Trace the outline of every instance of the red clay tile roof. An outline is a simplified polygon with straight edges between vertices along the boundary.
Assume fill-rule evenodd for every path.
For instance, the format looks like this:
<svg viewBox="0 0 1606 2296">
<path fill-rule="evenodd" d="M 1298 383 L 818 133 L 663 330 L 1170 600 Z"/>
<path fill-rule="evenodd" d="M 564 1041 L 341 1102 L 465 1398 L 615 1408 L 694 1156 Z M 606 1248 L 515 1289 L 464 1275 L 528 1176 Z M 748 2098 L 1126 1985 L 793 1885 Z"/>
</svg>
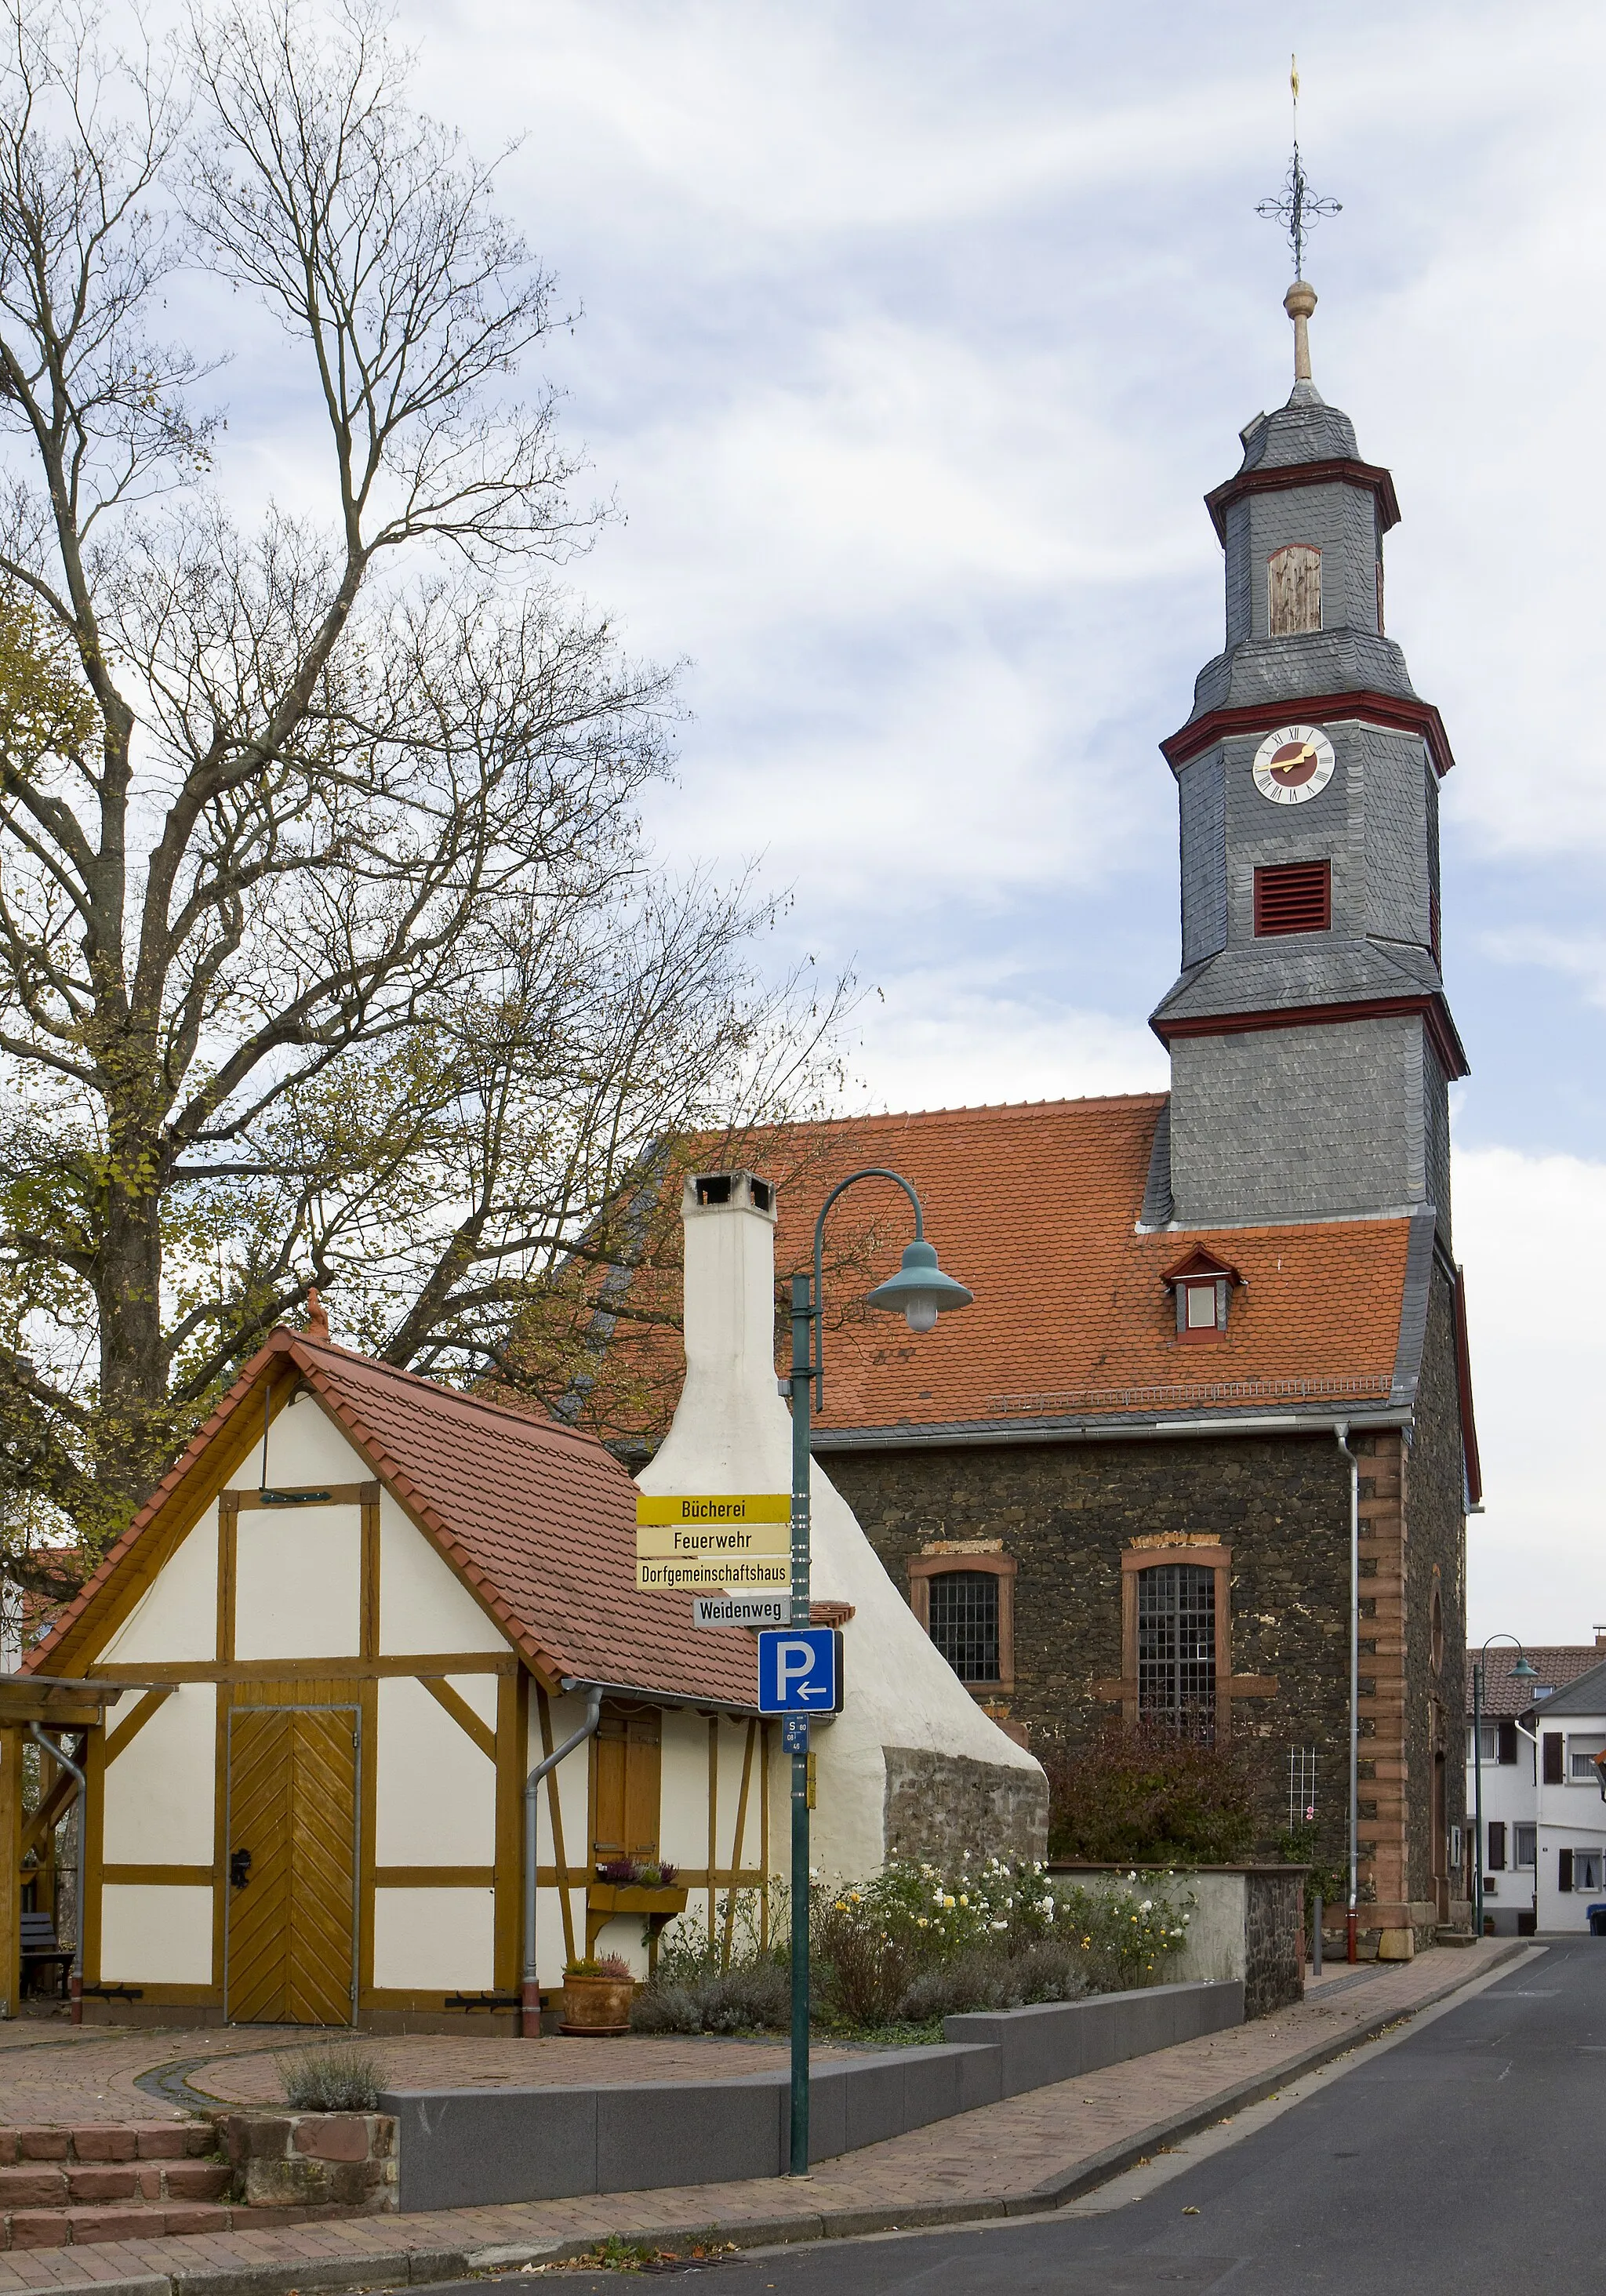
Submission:
<svg viewBox="0 0 1606 2296">
<path fill-rule="evenodd" d="M 57 1669 L 65 1656 L 94 1655 L 92 1606 L 138 1542 L 184 1513 L 184 1488 L 210 1444 L 267 1374 L 282 1374 L 287 1356 L 528 1660 L 550 1681 L 566 1675 L 669 1695 L 751 1708 L 757 1689 L 754 1644 L 743 1630 L 694 1630 L 685 1597 L 638 1593 L 635 1587 L 635 1487 L 623 1467 L 589 1435 L 483 1401 L 302 1334 L 280 1330 L 257 1356 L 46 1639 L 28 1654 L 25 1669 Z"/>
<path fill-rule="evenodd" d="M 783 1271 L 806 1265 L 817 1207 L 830 1186 L 856 1163 L 890 1164 L 916 1186 L 944 1268 L 974 1290 L 975 1303 L 917 1339 L 898 1320 L 863 1308 L 841 1329 L 830 1328 L 831 1308 L 894 1271 L 911 1229 L 901 1195 L 889 1185 L 861 1184 L 832 1215 L 832 1223 L 874 1212 L 884 1243 L 837 1286 L 828 1275 L 823 1431 L 1061 1416 L 1274 1409 L 1314 1402 L 1359 1409 L 1389 1398 L 1399 1347 L 1410 1221 L 1403 1218 L 1189 1233 L 1187 1241 L 1238 1271 L 1225 1335 L 1192 1343 L 1178 1341 L 1174 1299 L 1163 1279 L 1178 1263 L 1178 1233 L 1135 1234 L 1162 1095 L 1145 1095 L 864 1118 L 843 1126 L 840 1160 L 827 1150 L 802 1181 L 780 1191 L 776 1264 Z"/>
<path fill-rule="evenodd" d="M 1512 1680 L 1510 1670 L 1520 1653 L 1514 1646 L 1503 1644 L 1490 1648 L 1485 1656 L 1483 1710 L 1486 1719 L 1512 1718 L 1524 1713 L 1536 1703 L 1534 1693 L 1536 1687 L 1560 1691 L 1606 1660 L 1606 1648 L 1596 1644 L 1570 1646 L 1525 1646 L 1522 1654 L 1537 1671 L 1537 1682 Z M 1468 1649 L 1466 1716 L 1470 1721 L 1473 1713 L 1472 1669 L 1480 1655 L 1477 1649 Z"/>
</svg>

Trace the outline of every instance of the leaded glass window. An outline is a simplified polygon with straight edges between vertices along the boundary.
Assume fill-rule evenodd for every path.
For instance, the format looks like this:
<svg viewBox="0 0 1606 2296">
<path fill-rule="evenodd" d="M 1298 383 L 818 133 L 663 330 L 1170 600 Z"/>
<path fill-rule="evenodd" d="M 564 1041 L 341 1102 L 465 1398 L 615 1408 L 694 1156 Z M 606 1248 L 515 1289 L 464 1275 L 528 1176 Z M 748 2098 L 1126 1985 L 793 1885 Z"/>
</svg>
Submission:
<svg viewBox="0 0 1606 2296">
<path fill-rule="evenodd" d="M 961 1570 L 933 1575 L 929 1583 L 930 1636 L 962 1681 L 972 1684 L 1000 1681 L 999 1579 L 993 1572 Z"/>
<path fill-rule="evenodd" d="M 1216 1702 L 1216 1661 L 1215 1571 L 1210 1568 L 1168 1563 L 1137 1572 L 1138 1705 L 1141 1713 L 1206 1732 L 1213 1723 Z"/>
</svg>

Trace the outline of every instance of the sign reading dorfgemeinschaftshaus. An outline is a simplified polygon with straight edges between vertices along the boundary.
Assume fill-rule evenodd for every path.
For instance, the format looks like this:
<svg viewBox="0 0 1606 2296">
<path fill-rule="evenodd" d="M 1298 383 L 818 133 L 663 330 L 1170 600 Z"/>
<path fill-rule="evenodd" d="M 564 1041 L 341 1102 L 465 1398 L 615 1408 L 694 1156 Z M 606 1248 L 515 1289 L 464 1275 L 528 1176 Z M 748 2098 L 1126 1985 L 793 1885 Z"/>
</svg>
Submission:
<svg viewBox="0 0 1606 2296">
<path fill-rule="evenodd" d="M 673 1591 L 713 1587 L 755 1591 L 787 1587 L 790 1583 L 790 1496 L 780 1494 L 638 1495 L 636 1584 L 638 1590 Z"/>
</svg>

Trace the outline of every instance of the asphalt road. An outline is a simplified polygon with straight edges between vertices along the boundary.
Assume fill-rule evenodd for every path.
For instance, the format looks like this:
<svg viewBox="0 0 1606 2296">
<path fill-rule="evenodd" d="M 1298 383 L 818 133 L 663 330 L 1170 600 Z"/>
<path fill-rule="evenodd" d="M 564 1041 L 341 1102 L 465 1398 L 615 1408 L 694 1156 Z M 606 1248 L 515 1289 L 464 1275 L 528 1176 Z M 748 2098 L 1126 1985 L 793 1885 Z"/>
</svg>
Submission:
<svg viewBox="0 0 1606 2296">
<path fill-rule="evenodd" d="M 1495 2286 L 1508 2296 L 1552 2296 L 1558 2287 L 1597 2288 L 1602 2283 L 1602 2137 L 1606 2133 L 1606 1940 L 1558 1943 L 1387 2049 L 1360 2054 L 1349 2070 L 1302 2084 L 1299 2102 L 1242 2115 L 1239 2142 L 1222 2130 L 1058 2213 L 964 2231 L 821 2243 L 727 2261 L 700 2276 L 716 2296 L 1159 2296 L 1181 2290 L 1258 2296 L 1338 2289 L 1376 2296 L 1452 2296 Z M 554 2291 L 620 2292 L 621 2275 L 552 2274 Z"/>
</svg>

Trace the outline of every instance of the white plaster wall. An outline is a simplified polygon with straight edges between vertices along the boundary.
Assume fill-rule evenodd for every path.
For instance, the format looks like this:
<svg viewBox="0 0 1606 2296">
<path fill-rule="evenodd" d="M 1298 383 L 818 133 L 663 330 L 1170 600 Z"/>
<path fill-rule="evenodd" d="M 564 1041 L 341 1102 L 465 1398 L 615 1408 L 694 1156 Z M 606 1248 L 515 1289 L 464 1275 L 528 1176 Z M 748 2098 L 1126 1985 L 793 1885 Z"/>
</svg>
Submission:
<svg viewBox="0 0 1606 2296">
<path fill-rule="evenodd" d="M 544 1987 L 555 1987 L 561 1983 L 566 1956 L 562 1923 L 561 1894 L 557 1889 L 545 1886 L 537 1890 L 537 1965 L 539 1983 Z M 586 1930 L 586 1893 L 582 1888 L 569 1891 L 571 1921 L 577 1955 L 583 1952 Z"/>
<path fill-rule="evenodd" d="M 566 1856 L 571 1872 L 586 1873 L 590 1860 L 588 1744 L 583 1742 L 542 1784 L 538 1796 L 537 1834 L 539 1863 L 548 1866 L 556 1863 L 555 1845 L 550 1821 L 549 1776 L 557 1777 Z M 553 1700 L 551 1707 L 552 1743 L 555 1751 L 585 1720 L 586 1702 L 582 1697 L 569 1693 Z M 533 1692 L 530 1700 L 526 1776 L 544 1757 L 537 1701 Z"/>
<path fill-rule="evenodd" d="M 380 1639 L 381 1652 L 389 1655 L 500 1651 L 509 1647 L 505 1636 L 387 1490 L 381 1496 Z"/>
<path fill-rule="evenodd" d="M 627 1962 L 635 1979 L 644 1979 L 648 1973 L 649 1953 L 643 1941 L 643 1922 L 640 1915 L 618 1916 L 607 1923 L 598 1933 L 594 1946 L 595 1957 L 616 1953 Z M 582 1932 L 577 1929 L 577 1948 Z M 555 1981 L 561 1982 L 561 1967 Z"/>
<path fill-rule="evenodd" d="M 112 1884 L 102 1889 L 102 1981 L 109 1983 L 178 1983 L 209 1985 L 213 1982 L 212 1956 L 213 1891 L 209 1887 Z"/>
<path fill-rule="evenodd" d="M 494 1981 L 494 1892 L 487 1889 L 381 1889 L 374 1892 L 374 1984 L 380 1988 L 427 1990 L 489 1990 Z"/>
<path fill-rule="evenodd" d="M 107 1864 L 212 1865 L 214 1854 L 217 1697 L 215 1685 L 184 1685 L 161 1704 L 104 1773 L 102 1857 Z M 131 1693 L 125 1693 L 125 1708 L 135 1702 Z"/>
<path fill-rule="evenodd" d="M 372 1480 L 374 1471 L 310 1390 L 305 1388 L 273 1418 L 268 1434 L 267 1472 L 264 1478 L 260 1439 L 231 1480 L 230 1488 L 256 1489 L 263 1483 L 282 1488 L 303 1488 L 323 1484 Z"/>
<path fill-rule="evenodd" d="M 214 1501 L 183 1539 L 129 1616 L 98 1655 L 102 1662 L 207 1661 L 216 1658 L 217 1636 L 217 1509 Z"/>
<path fill-rule="evenodd" d="M 707 1718 L 683 1710 L 665 1710 L 662 1716 L 660 1853 L 681 1867 L 701 1868 L 707 1862 L 708 1814 Z"/>
<path fill-rule="evenodd" d="M 376 1863 L 383 1865 L 490 1866 L 495 1862 L 495 1766 L 419 1682 L 404 1677 L 381 1680 L 377 1692 Z"/>
<path fill-rule="evenodd" d="M 834 1725 L 815 1734 L 817 1800 L 812 1837 L 815 1864 L 824 1874 L 863 1876 L 879 1868 L 884 1857 L 884 1744 L 933 1750 L 1007 1767 L 1037 1771 L 1040 1766 L 984 1715 L 919 1625 L 843 1499 L 815 1461 L 811 1472 L 812 1595 L 853 1603 L 856 1614 L 844 1629 L 847 1704 Z M 638 1483 L 649 1494 L 787 1491 L 791 1484 L 791 1420 L 778 1392 L 774 1357 L 774 1229 L 770 1218 L 741 1206 L 692 1208 L 685 1212 L 684 1336 L 688 1369 L 671 1430 Z"/>
<path fill-rule="evenodd" d="M 253 1509 L 239 1513 L 235 1586 L 235 1653 L 240 1660 L 356 1656 L 360 1648 L 361 1509 L 354 1505 L 296 1510 Z"/>
</svg>

